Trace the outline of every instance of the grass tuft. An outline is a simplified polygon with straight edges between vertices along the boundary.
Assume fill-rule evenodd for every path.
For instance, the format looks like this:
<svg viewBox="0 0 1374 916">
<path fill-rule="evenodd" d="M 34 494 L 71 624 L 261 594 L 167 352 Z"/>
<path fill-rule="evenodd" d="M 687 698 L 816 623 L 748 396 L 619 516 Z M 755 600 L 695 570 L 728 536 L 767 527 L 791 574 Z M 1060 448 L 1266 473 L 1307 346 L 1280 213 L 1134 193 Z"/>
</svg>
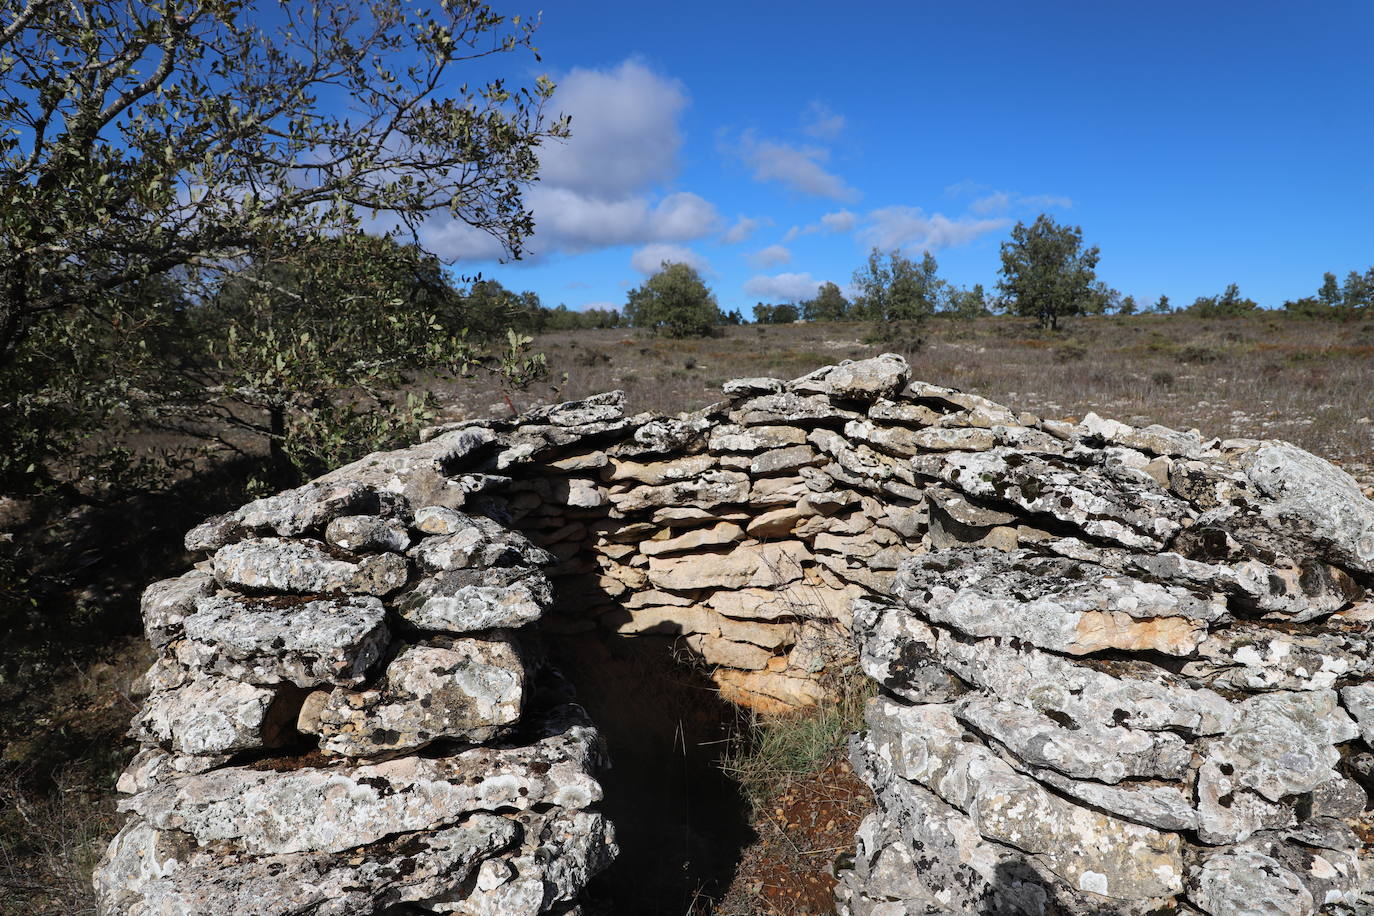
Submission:
<svg viewBox="0 0 1374 916">
<path fill-rule="evenodd" d="M 853 665 L 833 674 L 827 674 L 822 681 L 829 695 L 828 700 L 809 709 L 782 715 L 749 714 L 745 725 L 721 759 L 720 767 L 737 784 L 756 812 L 786 790 L 794 781 L 818 773 L 831 763 L 846 747 L 849 736 L 863 727 L 863 712 L 866 701 L 876 693 L 876 685 Z"/>
</svg>

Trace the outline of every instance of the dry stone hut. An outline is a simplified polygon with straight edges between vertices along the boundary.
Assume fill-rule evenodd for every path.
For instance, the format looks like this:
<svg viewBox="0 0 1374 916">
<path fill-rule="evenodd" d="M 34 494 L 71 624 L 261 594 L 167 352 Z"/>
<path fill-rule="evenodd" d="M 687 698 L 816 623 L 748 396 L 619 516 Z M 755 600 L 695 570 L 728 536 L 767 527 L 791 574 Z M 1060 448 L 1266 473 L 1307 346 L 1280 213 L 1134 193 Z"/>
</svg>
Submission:
<svg viewBox="0 0 1374 916">
<path fill-rule="evenodd" d="M 825 673 L 855 660 L 878 687 L 851 757 L 877 797 L 838 889 L 838 912 L 855 916 L 910 914 L 1353 913 L 1367 911 L 1374 709 L 1369 628 L 1374 619 L 1374 503 L 1337 467 L 1282 442 L 1226 440 L 1099 419 L 1060 423 L 912 379 L 905 361 L 892 355 L 825 368 L 799 379 L 730 381 L 720 404 L 681 417 L 627 416 L 619 392 L 537 410 L 517 418 L 441 426 L 415 447 L 377 455 L 200 525 L 186 541 L 203 559 L 183 576 L 150 586 L 143 600 L 147 636 L 160 650 L 134 730 L 144 748 L 119 782 L 130 817 L 95 875 L 104 913 L 578 913 L 585 885 L 618 854 L 609 809 L 619 789 L 597 728 L 556 664 L 560 644 L 621 638 L 670 640 L 705 667 L 721 698 L 770 713 L 825 701 Z"/>
</svg>

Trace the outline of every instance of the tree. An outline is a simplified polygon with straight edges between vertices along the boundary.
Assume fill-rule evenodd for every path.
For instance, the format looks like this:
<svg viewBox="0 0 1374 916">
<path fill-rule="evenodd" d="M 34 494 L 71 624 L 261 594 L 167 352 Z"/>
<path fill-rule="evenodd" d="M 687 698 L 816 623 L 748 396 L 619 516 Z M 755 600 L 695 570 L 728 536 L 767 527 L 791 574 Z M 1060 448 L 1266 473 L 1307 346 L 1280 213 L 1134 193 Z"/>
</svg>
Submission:
<svg viewBox="0 0 1374 916">
<path fill-rule="evenodd" d="M 760 302 L 753 308 L 754 324 L 790 324 L 799 320 L 800 314 L 797 306 L 793 304 L 787 304 L 771 305 Z"/>
<path fill-rule="evenodd" d="M 206 302 L 186 309 L 185 330 L 169 340 L 177 349 L 153 352 L 126 403 L 141 410 L 143 425 L 208 438 L 232 451 L 245 433 L 265 439 L 276 472 L 283 477 L 312 476 L 369 450 L 411 442 L 423 424 L 433 419 L 436 404 L 431 394 L 413 387 L 419 373 L 452 377 L 480 367 L 504 370 L 509 382 L 543 374 L 543 357 L 526 358 L 515 352 L 525 340 L 508 331 L 504 358 L 476 345 L 467 329 L 483 323 L 468 312 L 472 298 L 455 291 L 438 260 L 414 246 L 362 233 L 347 233 L 287 252 L 267 252 L 251 266 L 224 280 Z"/>
<path fill-rule="evenodd" d="M 1335 308 L 1342 304 L 1343 298 L 1335 274 L 1327 271 L 1323 276 L 1323 281 L 1318 291 L 1317 296 L 1321 303 L 1330 308 Z"/>
<path fill-rule="evenodd" d="M 1095 268 L 1099 258 L 1098 247 L 1083 248 L 1082 229 L 1057 224 L 1044 213 L 1029 227 L 1020 222 L 1013 228 L 1011 240 L 1001 244 L 1002 263 L 998 288 L 1008 299 L 1014 312 L 1019 315 L 1038 318 L 1039 327 L 1057 329 L 1060 317 L 1090 313 L 1103 302 L 1103 288 L 1096 286 Z"/>
<path fill-rule="evenodd" d="M 1131 295 L 1126 295 L 1120 302 L 1117 308 L 1117 314 L 1127 316 L 1136 314 L 1138 310 L 1138 306 L 1135 298 Z"/>
<path fill-rule="evenodd" d="M 970 289 L 957 288 L 950 291 L 946 310 L 950 313 L 962 318 L 969 318 L 980 317 L 990 314 L 989 304 L 984 288 L 981 284 L 976 284 Z"/>
<path fill-rule="evenodd" d="M 1161 314 L 1168 314 L 1172 311 L 1169 299 L 1167 295 L 1161 294 L 1153 307 L 1154 312 Z"/>
<path fill-rule="evenodd" d="M 705 285 L 695 269 L 686 264 L 664 261 L 660 270 L 647 280 L 644 285 L 630 291 L 623 315 L 632 327 L 651 329 L 656 333 L 672 337 L 707 336 L 722 319 L 715 297 Z"/>
<path fill-rule="evenodd" d="M 83 0 L 79 3 L 6 0 L 0 14 L 0 209 L 0 404 L 12 422 L 0 436 L 0 478 L 7 480 L 66 449 L 58 434 L 39 447 L 45 422 L 99 422 L 122 412 L 129 376 L 141 373 L 146 336 L 175 332 L 179 304 L 160 292 L 175 288 L 180 301 L 207 304 L 228 275 L 264 271 L 270 258 L 290 259 L 324 240 L 358 232 L 364 223 L 413 234 L 430 214 L 443 213 L 494 239 L 514 258 L 533 226 L 521 189 L 537 175 L 539 143 L 568 134 L 566 122 L 542 114 L 554 86 L 542 77 L 523 88 L 497 78 L 467 86 L 455 70 L 530 45 L 534 24 L 499 16 L 483 3 L 318 0 L 313 3 L 229 0 Z M 71 399 L 76 382 L 96 371 L 95 393 Z M 71 433 L 67 424 L 45 432 Z"/>
<path fill-rule="evenodd" d="M 820 286 L 815 297 L 801 304 L 802 315 L 807 321 L 816 322 L 845 320 L 850 310 L 850 304 L 838 286 L 832 282 L 826 282 Z"/>
<path fill-rule="evenodd" d="M 869 321 L 884 322 L 920 320 L 934 313 L 944 301 L 946 284 L 938 276 L 936 259 L 927 251 L 919 264 L 894 250 L 887 255 L 885 264 L 883 255 L 876 247 L 871 250 L 867 261 L 853 276 L 854 287 L 857 293 L 853 310 L 855 315 Z"/>
<path fill-rule="evenodd" d="M 1254 312 L 1259 306 L 1256 302 L 1240 295 L 1237 284 L 1231 283 L 1220 296 L 1199 297 L 1185 310 L 1191 314 L 1206 318 L 1228 318 L 1240 316 Z"/>
<path fill-rule="evenodd" d="M 1374 266 L 1362 274 L 1353 270 L 1348 273 L 1341 290 L 1341 303 L 1346 309 L 1355 310 L 1363 310 L 1367 314 L 1374 309 Z"/>
</svg>

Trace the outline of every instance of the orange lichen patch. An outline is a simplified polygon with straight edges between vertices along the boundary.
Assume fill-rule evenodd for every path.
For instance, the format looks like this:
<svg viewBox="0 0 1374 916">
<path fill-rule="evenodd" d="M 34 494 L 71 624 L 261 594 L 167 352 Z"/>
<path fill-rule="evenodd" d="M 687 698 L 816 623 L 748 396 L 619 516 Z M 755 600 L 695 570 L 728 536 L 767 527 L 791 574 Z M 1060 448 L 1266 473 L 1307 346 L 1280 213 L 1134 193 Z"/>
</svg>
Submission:
<svg viewBox="0 0 1374 916">
<path fill-rule="evenodd" d="M 796 671 L 796 676 L 772 670 L 747 671 L 719 668 L 711 676 L 724 700 L 766 715 L 787 714 L 815 704 L 824 698 L 825 692 L 812 675 Z"/>
<path fill-rule="evenodd" d="M 1116 649 L 1134 651 L 1156 651 L 1174 655 L 1189 655 L 1206 636 L 1205 627 L 1199 622 L 1179 617 L 1167 617 L 1139 619 L 1117 612 L 1089 612 L 1083 614 L 1077 625 L 1076 642 L 1069 650 L 1075 654 L 1085 654 L 1106 649 Z"/>
</svg>

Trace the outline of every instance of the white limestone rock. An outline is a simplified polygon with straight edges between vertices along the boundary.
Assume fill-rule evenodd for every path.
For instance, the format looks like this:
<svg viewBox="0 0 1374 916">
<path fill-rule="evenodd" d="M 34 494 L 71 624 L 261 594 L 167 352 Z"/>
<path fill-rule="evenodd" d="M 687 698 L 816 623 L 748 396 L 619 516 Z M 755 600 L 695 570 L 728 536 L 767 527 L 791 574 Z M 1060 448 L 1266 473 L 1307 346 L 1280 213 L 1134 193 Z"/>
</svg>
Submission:
<svg viewBox="0 0 1374 916">
<path fill-rule="evenodd" d="M 722 386 L 722 392 L 728 397 L 735 397 L 758 394 L 775 393 L 783 389 L 783 381 L 778 379 L 766 377 L 752 377 L 735 379 L 724 382 Z"/>
<path fill-rule="evenodd" d="M 402 618 L 421 630 L 459 634 L 497 628 L 516 628 L 539 619 L 552 603 L 552 593 L 548 579 L 539 571 L 524 567 L 497 567 L 489 569 L 457 569 L 435 574 L 422 580 L 415 588 L 396 598 L 393 605 Z"/>
<path fill-rule="evenodd" d="M 1194 432 L 1179 432 L 1157 424 L 1142 428 L 1136 428 L 1114 420 L 1102 418 L 1090 411 L 1080 423 L 1076 432 L 1080 437 L 1098 440 L 1104 443 L 1115 443 L 1156 455 L 1176 457 L 1194 458 L 1202 453 L 1204 446 L 1201 436 Z"/>
<path fill-rule="evenodd" d="M 356 553 L 371 552 L 383 552 L 402 553 L 410 546 L 410 536 L 404 524 L 397 520 L 366 515 L 339 516 L 329 522 L 325 531 L 325 539 L 330 545 Z"/>
<path fill-rule="evenodd" d="M 196 612 L 184 621 L 185 639 L 175 645 L 175 656 L 183 666 L 258 685 L 292 683 L 301 688 L 323 684 L 352 685 L 361 682 L 390 640 L 382 602 L 373 596 L 304 601 L 264 601 L 222 596 L 198 599 Z"/>
<path fill-rule="evenodd" d="M 377 492 L 357 481 L 340 480 L 333 482 L 313 481 L 302 486 L 248 503 L 234 513 L 240 525 L 247 530 L 269 530 L 281 537 L 294 537 L 322 528 L 335 518 L 362 513 L 365 509 L 379 510 Z"/>
<path fill-rule="evenodd" d="M 1043 513 L 1073 525 L 1089 535 L 1135 549 L 1160 550 L 1189 517 L 1187 506 L 1152 480 L 1129 483 L 1110 480 L 1098 470 L 1077 466 L 1059 459 L 1022 455 L 1014 450 L 1001 446 L 985 452 L 952 452 L 939 456 L 921 456 L 911 463 L 917 472 L 935 477 L 973 497 L 1011 504 L 1031 513 Z"/>
<path fill-rule="evenodd" d="M 1288 796 L 1309 792 L 1332 777 L 1334 767 L 1341 757 L 1337 745 L 1356 737 L 1359 733 L 1354 721 L 1339 705 L 1334 690 L 1308 690 L 1304 691 L 1280 691 L 1251 697 L 1238 704 L 1239 718 L 1222 736 L 1211 742 L 1207 750 L 1207 759 L 1222 768 L 1234 770 L 1234 782 L 1276 803 Z"/>
<path fill-rule="evenodd" d="M 720 522 L 708 528 L 692 529 L 680 535 L 662 540 L 650 540 L 642 543 L 640 549 L 643 554 L 650 557 L 655 556 L 716 548 L 734 543 L 742 539 L 745 531 L 736 524 L 729 522 Z"/>
<path fill-rule="evenodd" d="M 475 568 L 526 566 L 541 566 L 552 562 L 553 558 L 548 552 L 535 546 L 521 534 L 507 529 L 490 519 L 482 517 L 469 517 L 466 525 L 456 526 L 454 532 L 424 538 L 412 548 L 409 555 L 424 569 L 432 573 Z"/>
<path fill-rule="evenodd" d="M 503 749 L 480 747 L 442 758 L 403 757 L 379 763 L 277 771 L 230 767 L 178 779 L 130 798 L 122 804 L 157 830 L 180 830 L 202 845 L 224 841 L 255 856 L 306 852 L 337 853 L 399 834 L 432 829 L 481 811 L 526 810 L 547 804 L 574 810 L 586 808 L 602 798 L 600 786 L 588 771 L 588 762 L 595 754 L 596 733 L 583 728 L 581 734 L 551 736 L 529 746 Z"/>
<path fill-rule="evenodd" d="M 210 757 L 249 749 L 278 747 L 287 735 L 288 718 L 279 713 L 275 718 L 269 714 L 281 691 L 207 674 L 173 690 L 154 692 L 145 702 L 134 722 L 135 735 L 145 743 L 162 745 L 181 755 Z"/>
<path fill-rule="evenodd" d="M 1069 888 L 1129 901 L 1174 896 L 1183 889 L 1184 867 L 1180 837 L 1074 806 L 1013 769 L 980 744 L 964 740 L 967 733 L 947 706 L 933 705 L 906 707 L 880 697 L 870 702 L 865 716 L 869 729 L 864 752 L 875 767 L 878 783 L 895 778 L 924 785 L 949 805 L 968 815 L 980 837 L 1030 853 Z"/>
<path fill-rule="evenodd" d="M 274 916 L 306 912 L 320 916 L 357 916 L 405 903 L 425 904 L 462 894 L 475 870 L 489 857 L 516 844 L 522 831 L 514 819 L 478 812 L 457 824 L 385 838 L 357 849 L 351 856 L 304 852 L 248 857 L 185 846 L 178 831 L 158 831 L 140 820 L 130 821 L 116 839 L 97 873 L 97 895 L 103 912 L 211 916 Z"/>
<path fill-rule="evenodd" d="M 796 426 L 811 426 L 821 422 L 835 420 L 857 419 L 860 415 L 852 411 L 835 406 L 827 397 L 818 394 L 799 395 L 789 390 L 781 393 L 762 395 L 740 403 L 729 415 L 732 422 L 746 427 L 787 425 Z"/>
<path fill-rule="evenodd" d="M 489 742 L 505 734 L 519 718 L 524 705 L 527 673 L 519 649 L 507 635 L 497 634 L 485 639 L 465 638 L 434 645 L 407 646 L 387 666 L 380 683 L 361 691 L 337 689 L 329 693 L 317 715 L 313 733 L 320 735 L 320 746 L 328 753 L 356 757 L 419 748 L 443 737 L 477 743 Z"/>
<path fill-rule="evenodd" d="M 820 394 L 842 400 L 853 400 L 869 402 L 891 395 L 905 384 L 909 370 L 906 360 L 899 355 L 889 353 L 873 358 L 855 361 L 846 360 L 836 365 L 823 368 L 786 384 L 789 390 L 806 394 Z"/>
<path fill-rule="evenodd" d="M 574 905 L 568 909 L 591 878 L 610 864 L 617 852 L 612 825 L 600 813 L 586 811 L 568 811 L 550 817 L 523 812 L 513 817 L 521 827 L 521 841 L 519 846 L 500 858 L 487 859 L 482 865 L 472 890 L 468 895 L 445 906 L 443 910 L 460 916 L 509 916 L 550 912 L 576 916 L 581 911 Z"/>
<path fill-rule="evenodd" d="M 1271 857 L 1254 851 L 1221 852 L 1210 857 L 1189 876 L 1189 895 L 1205 912 L 1217 916 L 1260 914 L 1266 916 L 1314 916 L 1319 908 L 1301 878 Z"/>
<path fill-rule="evenodd" d="M 161 648 L 181 634 L 183 622 L 188 615 L 194 613 L 197 600 L 214 593 L 216 585 L 213 574 L 206 570 L 194 569 L 178 577 L 162 580 L 147 587 L 141 596 L 140 607 L 146 636 L 154 647 Z"/>
<path fill-rule="evenodd" d="M 750 481 L 747 475 L 735 471 L 721 470 L 709 470 L 693 478 L 659 486 L 637 486 L 626 492 L 612 492 L 609 498 L 611 503 L 622 512 L 631 513 L 653 508 L 690 506 L 700 508 L 710 508 L 727 503 L 742 503 L 749 499 Z"/>
<path fill-rule="evenodd" d="M 915 703 L 947 703 L 964 693 L 967 687 L 946 669 L 937 653 L 938 634 L 912 614 L 890 602 L 862 599 L 853 602 L 853 628 L 859 650 L 859 662 L 864 673 L 891 693 Z"/>
<path fill-rule="evenodd" d="M 1197 647 L 1198 660 L 1185 665 L 1184 674 L 1203 679 L 1212 686 L 1248 691 L 1287 690 L 1327 690 L 1352 677 L 1366 677 L 1374 672 L 1374 646 L 1366 633 L 1351 629 L 1291 632 L 1271 627 L 1237 623 L 1212 633 Z"/>
<path fill-rule="evenodd" d="M 1342 688 L 1339 693 L 1340 699 L 1344 708 L 1354 719 L 1360 732 L 1360 736 L 1367 746 L 1374 747 L 1374 684 L 1362 683 Z"/>
<path fill-rule="evenodd" d="M 644 463 L 627 460 L 613 459 L 601 478 L 613 482 L 634 481 L 638 483 L 654 486 L 693 478 L 716 466 L 716 458 L 707 454 L 698 454 L 664 461 Z"/>
<path fill-rule="evenodd" d="M 317 541 L 258 538 L 227 545 L 215 553 L 213 563 L 215 576 L 222 586 L 249 593 L 328 594 L 356 594 L 385 596 L 403 587 L 409 577 L 405 558 L 389 553 L 365 556 L 356 561 L 335 559 Z"/>
<path fill-rule="evenodd" d="M 925 619 L 952 627 L 971 636 L 1019 638 L 1045 649 L 1079 655 L 1110 649 L 1157 651 L 1174 655 L 1189 655 L 1206 636 L 1205 623 L 1227 616 L 1224 603 L 1201 600 L 1187 590 L 1142 581 L 1093 565 L 1059 558 L 1043 557 L 1021 550 L 1010 553 L 984 548 L 971 547 L 919 556 L 903 564 L 895 584 L 895 594 Z"/>
<path fill-rule="evenodd" d="M 678 556 L 650 556 L 648 578 L 658 588 L 679 591 L 706 588 L 762 588 L 783 586 L 802 578 L 804 566 L 812 556 L 804 545 L 794 541 L 739 546 L 727 553 Z"/>
<path fill-rule="evenodd" d="M 1250 454 L 1244 468 L 1247 479 L 1271 501 L 1260 505 L 1260 514 L 1320 550 L 1332 562 L 1366 573 L 1374 572 L 1374 503 L 1365 497 L 1359 486 L 1349 475 L 1322 459 L 1285 442 L 1265 442 Z"/>
<path fill-rule="evenodd" d="M 1130 777 L 1181 779 L 1186 776 L 1192 760 L 1191 750 L 1179 736 L 1168 732 L 1152 732 L 1116 726 L 1091 725 L 1066 728 L 1042 714 L 1010 701 L 972 695 L 953 705 L 955 715 L 975 730 L 1007 747 L 1015 757 L 1029 766 L 1051 768 L 1068 776 L 1116 784 Z"/>
<path fill-rule="evenodd" d="M 778 426 L 758 425 L 745 427 L 731 424 L 721 424 L 710 431 L 709 447 L 712 452 L 729 452 L 752 453 L 802 444 L 806 443 L 806 432 L 793 426 Z"/>
<path fill-rule="evenodd" d="M 446 430 L 438 430 L 423 443 L 387 452 L 374 453 L 316 479 L 316 484 L 357 483 L 379 493 L 400 495 L 407 506 L 463 506 L 467 496 L 462 484 L 452 476 L 494 446 L 497 437 L 491 428 L 480 425 L 468 425 Z"/>
</svg>

